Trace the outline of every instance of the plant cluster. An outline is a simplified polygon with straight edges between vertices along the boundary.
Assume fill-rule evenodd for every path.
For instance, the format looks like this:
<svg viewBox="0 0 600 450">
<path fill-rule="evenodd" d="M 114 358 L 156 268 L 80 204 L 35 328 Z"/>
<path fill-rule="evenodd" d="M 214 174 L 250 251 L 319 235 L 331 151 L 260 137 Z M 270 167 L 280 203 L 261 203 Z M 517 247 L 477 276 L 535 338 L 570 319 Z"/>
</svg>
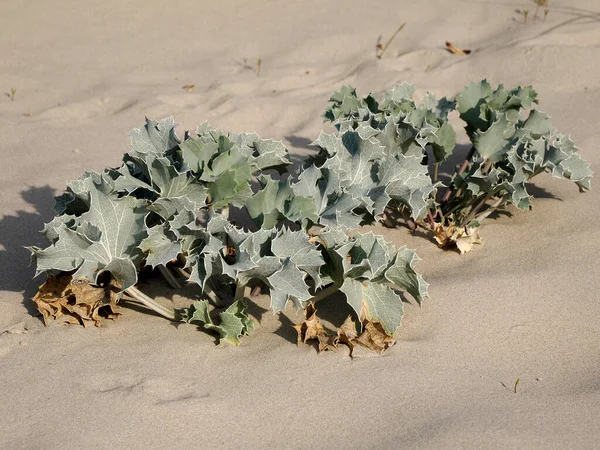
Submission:
<svg viewBox="0 0 600 450">
<path fill-rule="evenodd" d="M 280 141 L 265 140 L 254 134 L 233 134 L 204 125 L 178 139 L 173 118 L 151 121 L 130 133 L 131 145 L 120 167 L 90 172 L 67 184 L 67 192 L 56 198 L 55 217 L 42 231 L 51 243 L 46 249 L 30 247 L 38 271 L 50 274 L 34 299 L 46 322 L 52 319 L 75 323 L 100 325 L 102 317 L 114 317 L 121 313 L 116 303 L 124 297 L 136 300 L 170 320 L 192 323 L 236 345 L 254 326 L 247 313 L 248 290 L 258 288 L 269 294 L 271 310 L 281 312 L 288 303 L 306 311 L 306 321 L 296 327 L 301 341 L 317 339 L 321 348 L 362 345 L 381 352 L 393 342 L 393 335 L 400 326 L 408 295 L 419 304 L 427 294 L 427 282 L 414 270 L 419 257 L 405 246 L 397 250 L 380 236 L 358 232 L 359 226 L 381 220 L 394 211 L 400 211 L 410 226 L 430 228 L 441 246 L 455 244 L 463 252 L 471 246 L 481 217 L 510 202 L 523 210 L 531 205 L 525 182 L 542 171 L 575 181 L 583 191 L 589 189 L 591 172 L 568 137 L 554 133 L 546 114 L 531 108 L 537 97 L 532 88 L 495 89 L 485 81 L 470 84 L 453 102 L 427 94 L 420 103 L 412 100 L 415 88 L 403 82 L 383 94 L 381 102 L 371 95 L 361 99 L 350 86 L 334 93 L 325 115 L 336 127 L 335 134 L 322 133 L 314 143 L 319 151 L 292 174 L 288 151 Z M 157 269 L 174 288 L 182 277 L 197 285 L 204 298 L 183 309 L 175 309 L 145 295 L 136 286 L 139 273 L 146 268 Z M 439 165 L 455 151 L 456 137 L 447 115 L 456 109 L 464 121 L 473 146 L 463 164 L 447 182 L 438 181 Z M 315 315 L 314 303 L 339 292 L 354 313 L 335 334 L 330 336 Z"/>
<path fill-rule="evenodd" d="M 590 189 L 592 173 L 589 165 L 580 155 L 572 140 L 554 129 L 547 114 L 533 107 L 538 103 L 536 92 L 530 87 L 519 87 L 509 90 L 501 85 L 494 90 L 486 80 L 469 84 L 452 102 L 444 98 L 438 101 L 429 93 L 419 103 L 413 102 L 414 87 L 403 83 L 384 93 L 381 102 L 371 95 L 360 99 L 353 88 L 345 86 L 331 97 L 331 105 L 325 112 L 324 117 L 332 122 L 340 132 L 356 132 L 361 136 L 391 147 L 396 156 L 412 157 L 419 161 L 414 170 L 423 182 L 421 189 L 412 191 L 408 201 L 401 199 L 394 204 L 409 220 L 409 227 L 420 226 L 434 232 L 440 247 L 457 245 L 461 252 L 470 250 L 473 243 L 480 243 L 477 231 L 481 220 L 500 208 L 511 204 L 522 210 L 530 209 L 532 197 L 527 189 L 527 183 L 538 174 L 548 172 L 553 176 L 574 181 L 582 192 Z M 461 164 L 447 181 L 441 182 L 438 178 L 439 166 L 457 150 L 455 132 L 448 121 L 448 115 L 453 110 L 457 111 L 471 142 L 471 148 Z M 428 164 L 432 175 L 428 177 Z"/>
<path fill-rule="evenodd" d="M 174 132 L 175 124 L 171 118 L 156 122 L 148 119 L 145 127 L 131 131 L 131 150 L 123 156 L 123 166 L 100 173 L 88 172 L 68 185 L 66 193 L 56 198 L 56 217 L 42 230 L 52 244 L 44 249 L 30 247 L 38 272 L 50 271 L 58 276 L 50 277 L 34 299 L 45 319 L 57 318 L 84 324 L 98 324 L 103 312 L 111 316 L 117 313 L 116 301 L 126 294 L 169 319 L 196 323 L 235 344 L 253 328 L 246 312 L 246 287 L 258 284 L 269 292 L 273 312 L 282 311 L 290 300 L 299 309 L 339 291 L 344 294 L 357 319 L 357 337 L 367 332 L 366 325 L 377 321 L 381 333 L 391 335 L 399 328 L 403 313 L 403 290 L 420 302 L 428 286 L 413 268 L 418 259 L 414 252 L 403 247 L 397 251 L 391 245 L 373 233 L 348 235 L 346 231 L 357 227 L 362 217 L 353 210 L 373 211 L 368 197 L 355 201 L 349 193 L 375 169 L 374 155 L 354 132 L 343 136 L 322 135 L 318 142 L 328 154 L 296 176 L 278 180 L 273 173 L 285 171 L 291 160 L 282 142 L 261 139 L 255 134 L 234 135 L 203 125 L 180 141 Z M 136 286 L 139 272 L 146 266 L 157 267 L 172 281 L 174 271 L 185 274 L 189 281 L 197 283 L 206 298 L 183 310 L 176 310 L 144 295 Z M 247 220 L 245 229 L 229 217 L 230 208 L 238 208 L 237 215 Z M 372 151 L 383 158 L 384 147 L 371 143 Z M 364 196 L 378 186 L 364 182 Z"/>
</svg>

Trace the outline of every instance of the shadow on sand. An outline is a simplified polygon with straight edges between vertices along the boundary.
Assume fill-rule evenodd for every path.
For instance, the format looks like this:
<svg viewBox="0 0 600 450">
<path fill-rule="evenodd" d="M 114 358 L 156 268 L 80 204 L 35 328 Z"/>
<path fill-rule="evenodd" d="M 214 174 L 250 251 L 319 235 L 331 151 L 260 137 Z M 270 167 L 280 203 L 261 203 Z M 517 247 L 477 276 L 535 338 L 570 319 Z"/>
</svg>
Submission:
<svg viewBox="0 0 600 450">
<path fill-rule="evenodd" d="M 22 198 L 35 209 L 35 212 L 17 211 L 15 215 L 7 215 L 0 218 L 0 246 L 4 249 L 0 250 L 0 289 L 15 292 L 23 292 L 23 304 L 31 314 L 37 314 L 31 298 L 37 290 L 38 283 L 33 280 L 35 269 L 29 266 L 30 258 L 30 252 L 24 247 L 29 246 L 44 246 L 48 244 L 45 238 L 40 232 L 46 223 L 52 220 L 55 190 L 49 186 L 31 187 L 21 193 Z"/>
</svg>

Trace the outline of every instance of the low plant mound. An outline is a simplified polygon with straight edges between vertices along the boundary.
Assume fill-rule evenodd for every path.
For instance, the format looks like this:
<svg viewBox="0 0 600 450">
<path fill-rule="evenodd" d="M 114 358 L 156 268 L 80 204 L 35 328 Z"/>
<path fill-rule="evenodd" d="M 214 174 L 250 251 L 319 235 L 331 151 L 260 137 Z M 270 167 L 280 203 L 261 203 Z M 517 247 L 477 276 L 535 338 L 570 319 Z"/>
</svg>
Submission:
<svg viewBox="0 0 600 450">
<path fill-rule="evenodd" d="M 436 99 L 429 93 L 417 104 L 413 99 L 414 87 L 403 83 L 384 93 L 381 102 L 371 95 L 360 99 L 352 87 L 344 87 L 333 95 L 325 116 L 337 128 L 334 134 L 321 134 L 313 145 L 319 150 L 299 170 L 289 174 L 290 157 L 282 142 L 262 139 L 255 134 L 232 134 L 204 125 L 178 139 L 173 118 L 151 121 L 130 133 L 131 145 L 120 167 L 85 173 L 67 185 L 67 191 L 55 199 L 55 218 L 43 228 L 50 245 L 46 248 L 30 247 L 33 263 L 49 276 L 34 299 L 46 323 L 54 319 L 62 322 L 101 325 L 103 318 L 115 318 L 122 312 L 116 304 L 126 295 L 171 320 L 198 324 L 200 328 L 236 345 L 254 326 L 247 312 L 250 288 L 268 294 L 273 312 L 283 311 L 289 302 L 306 313 L 306 321 L 296 326 L 300 342 L 316 340 L 320 350 L 359 345 L 381 352 L 393 344 L 404 313 L 404 303 L 410 299 L 419 304 L 427 294 L 428 283 L 414 270 L 419 257 L 407 247 L 395 248 L 378 235 L 359 232 L 360 226 L 386 220 L 388 213 L 399 212 L 413 230 L 418 226 L 429 229 L 441 247 L 455 245 L 463 253 L 480 241 L 477 232 L 481 219 L 507 203 L 526 210 L 532 205 L 525 183 L 542 171 L 574 181 L 582 191 L 590 189 L 591 170 L 569 138 L 554 131 L 546 114 L 532 108 L 537 96 L 532 88 L 492 89 L 486 81 L 469 84 L 456 100 Z M 196 284 L 204 298 L 180 310 L 151 299 L 136 287 L 140 271 L 147 267 L 156 268 L 174 288 L 184 281 Z M 473 148 L 448 182 L 438 181 L 439 165 L 455 151 L 456 138 L 447 115 L 456 109 L 465 123 Z M 315 302 L 339 292 L 354 312 L 336 333 L 327 331 L 316 315 Z"/>
</svg>

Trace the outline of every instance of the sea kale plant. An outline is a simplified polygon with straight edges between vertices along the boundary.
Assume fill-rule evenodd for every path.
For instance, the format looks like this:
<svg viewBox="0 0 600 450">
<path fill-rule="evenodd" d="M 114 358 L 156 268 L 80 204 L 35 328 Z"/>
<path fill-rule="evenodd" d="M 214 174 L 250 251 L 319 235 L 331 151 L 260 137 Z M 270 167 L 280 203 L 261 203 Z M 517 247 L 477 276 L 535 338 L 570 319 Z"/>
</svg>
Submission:
<svg viewBox="0 0 600 450">
<path fill-rule="evenodd" d="M 335 125 L 335 133 L 322 133 L 314 143 L 317 152 L 294 171 L 287 171 L 291 164 L 287 149 L 280 141 L 264 140 L 255 134 L 231 134 L 204 124 L 179 140 L 172 117 L 131 131 L 131 148 L 118 168 L 86 173 L 68 184 L 66 192 L 55 199 L 55 218 L 42 230 L 51 244 L 45 249 L 30 247 L 38 271 L 49 275 L 33 300 L 46 320 L 99 325 L 103 317 L 116 318 L 121 312 L 116 303 L 123 299 L 139 302 L 170 320 L 193 323 L 235 345 L 254 328 L 246 307 L 259 291 L 269 295 L 271 309 L 278 314 L 289 304 L 305 310 L 306 320 L 296 326 L 299 341 L 317 340 L 319 349 L 361 345 L 381 352 L 391 345 L 404 315 L 404 303 L 411 298 L 420 304 L 429 286 L 414 269 L 419 257 L 405 246 L 397 249 L 373 232 L 361 233 L 360 226 L 381 221 L 390 225 L 390 217 L 399 213 L 411 229 L 426 228 L 442 247 L 455 246 L 463 253 L 480 241 L 477 230 L 483 218 L 509 203 L 521 209 L 532 208 L 527 182 L 542 171 L 574 181 L 582 191 L 589 190 L 592 172 L 570 139 L 551 128 L 548 115 L 534 108 L 538 97 L 532 88 L 494 89 L 485 81 L 470 84 L 453 100 L 425 95 L 419 103 L 412 99 L 416 88 L 403 82 L 384 93 L 380 101 L 373 94 L 361 99 L 353 88 L 345 86 L 333 95 L 324 116 Z M 141 270 L 158 272 L 176 289 L 183 282 L 197 284 L 200 299 L 178 310 L 143 293 L 137 285 Z M 353 315 L 333 334 L 327 331 L 316 315 L 315 302 L 336 294 L 347 302 Z M 472 147 L 451 176 L 440 180 L 440 167 L 456 150 L 456 135 L 447 118 L 455 110 L 463 121 Z"/>
<path fill-rule="evenodd" d="M 386 146 L 397 159 L 414 157 L 421 164 L 413 166 L 415 171 L 401 177 L 407 186 L 416 187 L 415 182 L 419 179 L 420 188 L 411 190 L 409 199 L 392 196 L 386 212 L 399 211 L 404 215 L 411 230 L 419 226 L 431 231 L 441 247 L 457 246 L 461 253 L 470 250 L 474 244 L 481 243 L 478 232 L 481 221 L 495 211 L 510 204 L 522 210 L 532 209 L 532 197 L 527 188 L 527 183 L 536 175 L 547 172 L 556 177 L 569 179 L 577 184 L 581 192 L 590 190 L 592 172 L 589 165 L 580 155 L 572 140 L 552 127 L 548 115 L 535 107 L 538 102 L 536 92 L 530 87 L 519 87 L 509 90 L 501 85 L 494 90 L 486 80 L 468 85 L 452 102 L 446 99 L 437 100 L 429 93 L 418 103 L 413 100 L 414 87 L 403 82 L 385 93 L 379 103 L 373 94 L 361 99 L 353 88 L 346 86 L 331 96 L 331 104 L 324 114 L 342 135 L 349 132 L 357 133 L 363 140 L 375 140 Z M 450 178 L 442 182 L 438 177 L 440 165 L 454 153 L 456 140 L 455 133 L 448 121 L 448 113 L 457 110 L 471 143 L 469 152 Z M 376 216 L 386 221 L 385 215 Z"/>
<path fill-rule="evenodd" d="M 180 141 L 175 132 L 175 123 L 171 118 L 156 122 L 149 119 L 144 127 L 131 131 L 131 150 L 124 155 L 122 166 L 99 173 L 89 172 L 67 185 L 66 192 L 55 199 L 56 217 L 42 230 L 51 243 L 46 249 L 30 247 L 38 271 L 50 275 L 34 299 L 46 322 L 53 320 L 100 325 L 102 317 L 114 317 L 121 312 L 116 302 L 124 298 L 139 302 L 170 320 L 194 323 L 237 346 L 240 337 L 252 331 L 253 323 L 247 312 L 250 287 L 269 293 L 271 310 L 281 312 L 289 302 L 310 312 L 307 322 L 298 326 L 299 340 L 319 339 L 320 348 L 360 344 L 381 352 L 393 342 L 392 337 L 400 325 L 407 293 L 420 303 L 427 294 L 427 284 L 413 268 L 419 257 L 404 246 L 397 251 L 380 236 L 355 232 L 363 216 L 373 214 L 373 202 L 384 194 L 374 192 L 387 185 L 370 177 L 386 150 L 375 141 L 361 140 L 353 131 L 342 136 L 324 135 L 317 142 L 327 154 L 319 155 L 319 163 L 292 177 L 277 178 L 274 173 L 284 173 L 290 164 L 289 153 L 281 142 L 261 139 L 255 134 L 234 135 L 203 125 Z M 155 268 L 176 288 L 183 279 L 197 284 L 203 298 L 180 311 L 146 295 L 137 287 L 139 273 L 145 268 Z M 314 315 L 312 304 L 339 291 L 355 314 L 338 334 L 329 336 Z M 399 187 L 398 175 L 389 174 Z"/>
</svg>

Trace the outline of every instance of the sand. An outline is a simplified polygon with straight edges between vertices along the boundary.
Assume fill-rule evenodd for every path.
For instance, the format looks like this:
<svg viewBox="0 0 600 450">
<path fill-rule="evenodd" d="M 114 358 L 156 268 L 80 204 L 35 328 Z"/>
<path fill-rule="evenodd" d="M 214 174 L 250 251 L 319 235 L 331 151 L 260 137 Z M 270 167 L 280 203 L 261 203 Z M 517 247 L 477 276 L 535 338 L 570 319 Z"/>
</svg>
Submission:
<svg viewBox="0 0 600 450">
<path fill-rule="evenodd" d="M 172 1 L 65 1 L 3 2 L 0 6 L 0 91 L 16 90 L 13 101 L 3 94 L 0 101 L 0 436 L 1 449 L 142 448 L 503 448 L 597 448 L 600 435 L 600 268 L 598 264 L 600 189 L 581 195 L 572 183 L 541 176 L 535 180 L 533 212 L 515 211 L 486 222 L 481 233 L 486 246 L 463 256 L 438 250 L 429 240 L 397 230 L 374 228 L 389 239 L 416 249 L 423 260 L 418 267 L 432 287 L 422 308 L 409 306 L 397 344 L 382 357 L 365 354 L 352 360 L 345 351 L 318 354 L 312 346 L 296 346 L 291 322 L 300 320 L 293 311 L 273 317 L 264 298 L 250 311 L 260 322 L 240 347 L 214 345 L 214 338 L 189 326 L 176 326 L 139 308 L 126 310 L 123 318 L 99 328 L 43 326 L 30 301 L 42 279 L 34 279 L 25 245 L 46 245 L 39 231 L 52 216 L 53 197 L 82 172 L 117 165 L 128 144 L 126 133 L 149 117 L 174 116 L 184 130 L 207 120 L 217 127 L 284 140 L 297 161 L 310 153 L 309 143 L 330 126 L 320 118 L 330 94 L 344 84 L 354 84 L 361 93 L 380 92 L 403 80 L 416 84 L 418 97 L 428 91 L 451 97 L 470 81 L 486 78 L 494 85 L 532 84 L 555 126 L 572 137 L 594 168 L 598 168 L 598 105 L 600 101 L 600 6 L 596 0 L 552 1 L 546 21 L 532 20 L 535 5 L 529 1 L 344 1 Z M 164 286 L 145 286 L 150 292 L 181 302 L 195 294 L 193 287 L 177 293 Z M 379 61 L 373 48 L 379 35 L 385 40 L 403 21 L 407 24 Z M 452 55 L 443 48 L 445 40 L 474 51 L 467 57 Z M 332 322 L 340 319 L 332 301 L 321 306 Z M 530 10 L 527 26 L 515 9 Z M 189 93 L 182 85 L 196 85 Z M 468 141 L 461 132 L 459 145 Z"/>
</svg>

